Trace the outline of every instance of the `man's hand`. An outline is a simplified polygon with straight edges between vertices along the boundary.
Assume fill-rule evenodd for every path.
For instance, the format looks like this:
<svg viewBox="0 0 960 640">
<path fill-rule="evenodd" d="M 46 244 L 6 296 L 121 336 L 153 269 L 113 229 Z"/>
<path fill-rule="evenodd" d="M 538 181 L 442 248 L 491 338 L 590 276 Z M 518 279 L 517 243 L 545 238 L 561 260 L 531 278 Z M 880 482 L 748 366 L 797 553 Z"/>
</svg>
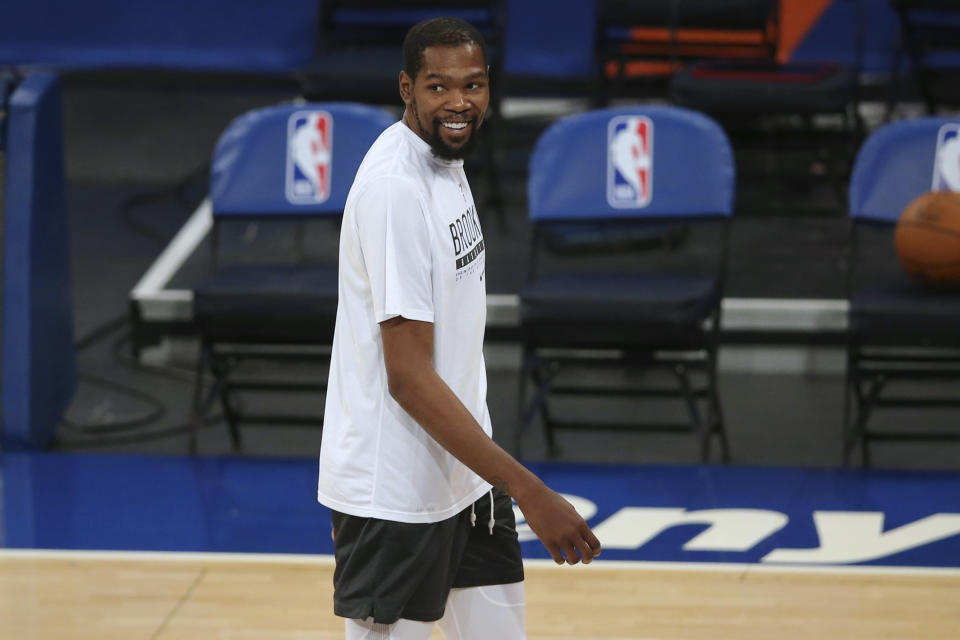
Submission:
<svg viewBox="0 0 960 640">
<path fill-rule="evenodd" d="M 518 505 L 526 518 L 526 522 L 548 550 L 556 563 L 575 565 L 582 559 L 585 564 L 601 553 L 601 546 L 599 541 L 571 504 L 544 484 L 540 483 L 538 487 L 529 494 L 523 496 L 522 501 L 518 497 Z"/>
<path fill-rule="evenodd" d="M 396 317 L 380 323 L 388 385 L 392 397 L 440 445 L 477 474 L 516 499 L 530 526 L 558 564 L 589 563 L 600 551 L 600 543 L 584 521 L 570 504 L 496 444 L 433 368 L 433 324 Z"/>
</svg>

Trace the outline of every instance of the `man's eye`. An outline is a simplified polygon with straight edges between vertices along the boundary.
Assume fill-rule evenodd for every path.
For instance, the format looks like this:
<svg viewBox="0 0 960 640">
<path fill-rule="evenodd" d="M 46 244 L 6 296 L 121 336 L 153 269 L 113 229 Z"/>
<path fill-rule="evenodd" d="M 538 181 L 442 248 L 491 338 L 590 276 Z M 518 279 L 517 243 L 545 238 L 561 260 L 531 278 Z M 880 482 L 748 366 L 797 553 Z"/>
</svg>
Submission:
<svg viewBox="0 0 960 640">
<path fill-rule="evenodd" d="M 438 92 L 442 91 L 443 87 L 440 85 L 430 85 L 429 87 L 428 85 L 428 90 L 432 92 Z"/>
</svg>

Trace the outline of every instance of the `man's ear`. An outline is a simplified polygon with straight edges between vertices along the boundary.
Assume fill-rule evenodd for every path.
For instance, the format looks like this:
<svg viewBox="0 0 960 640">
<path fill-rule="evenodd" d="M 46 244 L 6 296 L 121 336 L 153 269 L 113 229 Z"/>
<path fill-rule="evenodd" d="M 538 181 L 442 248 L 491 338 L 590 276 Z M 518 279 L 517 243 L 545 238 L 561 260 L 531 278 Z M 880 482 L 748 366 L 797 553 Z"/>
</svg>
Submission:
<svg viewBox="0 0 960 640">
<path fill-rule="evenodd" d="M 399 76 L 399 92 L 403 102 L 408 105 L 412 102 L 413 90 L 413 79 L 403 70 L 401 70 Z"/>
</svg>

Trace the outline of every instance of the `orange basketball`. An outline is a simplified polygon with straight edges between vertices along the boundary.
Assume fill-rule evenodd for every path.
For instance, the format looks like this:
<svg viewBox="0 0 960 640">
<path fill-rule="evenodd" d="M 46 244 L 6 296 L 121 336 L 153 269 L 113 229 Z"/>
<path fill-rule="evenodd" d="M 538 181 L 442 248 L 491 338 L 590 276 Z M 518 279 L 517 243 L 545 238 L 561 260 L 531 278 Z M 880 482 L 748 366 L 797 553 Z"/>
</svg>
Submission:
<svg viewBox="0 0 960 640">
<path fill-rule="evenodd" d="M 896 252 L 901 265 L 907 273 L 932 286 L 948 288 L 960 287 L 960 193 L 949 191 L 937 191 L 923 194 L 909 203 L 902 213 L 895 230 L 894 239 Z"/>
</svg>

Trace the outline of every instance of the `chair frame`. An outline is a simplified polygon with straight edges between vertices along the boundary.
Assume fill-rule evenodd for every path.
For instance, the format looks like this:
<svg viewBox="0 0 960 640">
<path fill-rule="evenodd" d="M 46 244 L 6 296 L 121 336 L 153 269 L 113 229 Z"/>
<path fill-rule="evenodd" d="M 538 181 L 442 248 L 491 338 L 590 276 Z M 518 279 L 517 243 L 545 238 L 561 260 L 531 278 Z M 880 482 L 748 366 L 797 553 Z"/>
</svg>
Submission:
<svg viewBox="0 0 960 640">
<path fill-rule="evenodd" d="M 206 421 L 210 410 L 218 401 L 229 432 L 232 447 L 235 452 L 242 448 L 241 423 L 266 425 L 277 424 L 323 427 L 323 412 L 316 416 L 285 415 L 269 413 L 242 413 L 237 404 L 237 395 L 242 392 L 326 392 L 326 381 L 312 382 L 289 379 L 231 379 L 231 373 L 244 362 L 257 361 L 312 363 L 330 363 L 330 345 L 311 345 L 298 341 L 294 345 L 276 343 L 219 341 L 201 333 L 196 369 L 189 447 L 191 455 L 196 453 L 198 432 Z M 215 215 L 211 236 L 211 273 L 216 270 L 219 260 L 222 225 L 225 219 L 259 221 L 268 218 L 272 220 L 295 220 L 296 264 L 304 264 L 304 228 L 306 221 L 302 216 L 265 215 L 261 217 L 246 215 L 241 216 Z M 212 372 L 213 379 L 209 386 L 204 382 L 206 371 Z"/>
<path fill-rule="evenodd" d="M 648 62 L 662 68 L 661 73 L 652 76 L 668 78 L 687 62 L 705 59 L 726 58 L 775 60 L 779 44 L 779 3 L 772 2 L 762 27 L 737 29 L 712 29 L 705 26 L 685 27 L 681 21 L 682 0 L 669 0 L 667 21 L 659 26 L 644 26 L 648 32 L 646 41 L 631 38 L 607 44 L 615 50 L 601 50 L 601 43 L 608 42 L 603 33 L 611 24 L 602 17 L 597 21 L 598 75 L 602 80 L 598 88 L 605 95 L 595 97 L 596 104 L 607 104 L 610 98 L 623 96 L 628 78 L 627 68 L 631 62 Z M 616 64 L 617 74 L 610 83 L 608 65 Z M 614 24 L 623 25 L 622 20 L 616 20 Z"/>
<path fill-rule="evenodd" d="M 514 448 L 522 458 L 522 437 L 539 413 L 549 454 L 554 456 L 561 452 L 555 437 L 556 430 L 589 429 L 607 431 L 639 431 L 649 433 L 669 433 L 692 432 L 698 436 L 701 463 L 710 462 L 712 436 L 718 436 L 723 463 L 730 461 L 730 449 L 718 391 L 717 355 L 721 317 L 721 304 L 707 318 L 698 336 L 702 340 L 697 349 L 639 348 L 579 348 L 575 346 L 538 346 L 525 330 L 522 339 L 522 356 L 518 394 L 519 426 L 515 434 Z M 639 399 L 681 397 L 690 421 L 673 423 L 619 422 L 581 422 L 558 419 L 549 409 L 549 395 L 581 397 L 631 397 Z M 605 387 L 576 384 L 557 385 L 553 381 L 565 364 L 633 369 L 658 369 L 672 372 L 678 386 L 627 386 Z M 546 229 L 553 221 L 535 222 L 529 266 L 528 282 L 535 277 Z M 688 224 L 707 219 L 719 221 L 720 216 L 652 217 L 642 218 L 642 224 Z M 723 216 L 718 276 L 721 284 L 725 279 L 730 222 L 727 216 Z M 697 385 L 691 377 L 695 372 L 705 376 L 705 383 Z M 528 380 L 533 382 L 533 393 L 528 403 L 527 396 Z"/>
<path fill-rule="evenodd" d="M 887 105 L 888 117 L 899 100 L 898 91 L 898 79 L 900 75 L 904 51 L 911 64 L 914 78 L 928 115 L 935 115 L 943 102 L 932 90 L 936 74 L 924 62 L 927 52 L 928 45 L 917 38 L 917 25 L 911 18 L 911 11 L 950 11 L 960 21 L 960 6 L 949 0 L 891 0 L 892 5 L 898 16 L 900 27 L 901 45 L 896 49 L 892 65 L 893 79 Z M 948 38 L 941 37 L 931 49 L 950 49 L 955 55 L 960 56 L 960 25 L 952 27 L 958 34 L 958 40 L 951 45 L 947 45 Z M 950 104 L 960 101 L 960 93 L 951 96 Z M 960 78 L 960 65 L 949 72 Z"/>
<path fill-rule="evenodd" d="M 847 335 L 847 362 L 845 378 L 842 460 L 844 468 L 849 466 L 853 452 L 859 445 L 863 466 L 871 467 L 870 443 L 887 441 L 960 441 L 960 429 L 956 432 L 909 429 L 890 429 L 878 430 L 870 427 L 869 421 L 878 408 L 909 408 L 938 409 L 960 407 L 960 397 L 934 396 L 921 398 L 898 395 L 882 395 L 888 384 L 895 381 L 954 380 L 960 381 L 960 330 L 954 341 L 935 340 L 927 342 L 918 340 L 914 345 L 899 341 L 873 341 L 857 336 L 852 326 Z M 851 249 L 849 273 L 847 281 L 848 299 L 852 299 L 856 277 L 856 269 L 862 225 L 877 225 L 892 228 L 894 223 L 866 219 L 851 221 L 849 245 Z"/>
</svg>

